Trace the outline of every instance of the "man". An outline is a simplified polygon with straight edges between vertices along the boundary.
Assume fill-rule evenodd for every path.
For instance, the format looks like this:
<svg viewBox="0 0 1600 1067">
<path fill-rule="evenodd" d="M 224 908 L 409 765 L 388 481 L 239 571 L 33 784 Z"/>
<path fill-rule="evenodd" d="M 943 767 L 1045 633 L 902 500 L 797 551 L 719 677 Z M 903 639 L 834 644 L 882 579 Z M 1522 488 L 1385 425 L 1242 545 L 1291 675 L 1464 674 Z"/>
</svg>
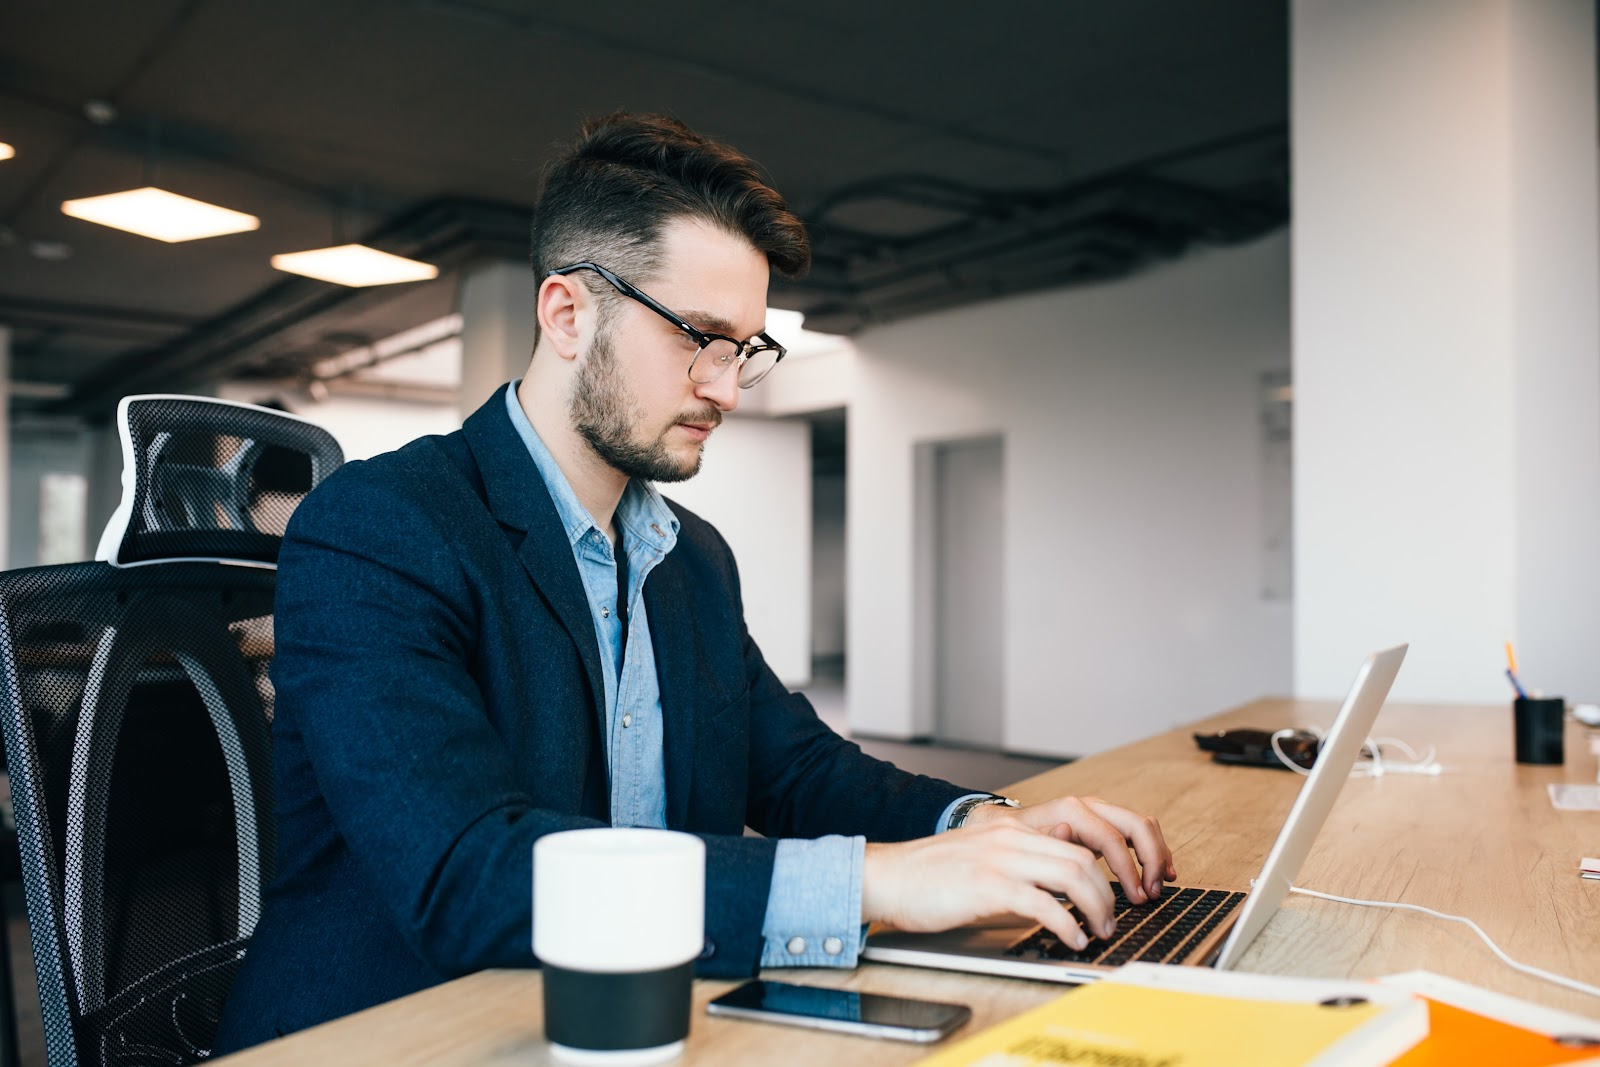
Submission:
<svg viewBox="0 0 1600 1067">
<path fill-rule="evenodd" d="M 592 122 L 551 169 L 534 217 L 537 342 L 526 378 L 492 397 L 458 432 L 341 469 L 300 507 L 284 540 L 278 584 L 275 743 L 279 868 L 224 1018 L 219 1047 L 231 1049 L 314 1024 L 486 966 L 531 966 L 531 845 L 547 831 L 602 825 L 665 826 L 701 834 L 707 843 L 706 933 L 698 973 L 733 977 L 778 964 L 853 966 L 867 920 L 931 931 L 1010 911 L 1037 920 L 1078 946 L 1087 936 L 1053 893 L 1071 898 L 1095 936 L 1111 932 L 1112 900 L 1099 855 L 1140 902 L 1176 874 L 1155 820 L 1087 797 L 1020 808 L 871 759 L 821 725 L 807 702 L 778 683 L 745 629 L 734 560 L 716 530 L 651 487 L 695 474 L 705 442 L 748 385 L 783 355 L 764 329 L 769 270 L 796 275 L 810 262 L 804 228 L 746 158 L 667 119 L 618 115 Z"/>
</svg>

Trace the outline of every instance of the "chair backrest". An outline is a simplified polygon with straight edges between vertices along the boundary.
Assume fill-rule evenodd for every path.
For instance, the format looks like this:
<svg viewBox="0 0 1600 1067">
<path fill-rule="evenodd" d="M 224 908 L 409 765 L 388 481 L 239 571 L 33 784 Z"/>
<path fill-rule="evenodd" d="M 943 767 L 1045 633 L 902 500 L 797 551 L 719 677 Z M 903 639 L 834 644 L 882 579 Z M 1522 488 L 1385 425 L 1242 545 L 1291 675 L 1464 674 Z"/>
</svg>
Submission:
<svg viewBox="0 0 1600 1067">
<path fill-rule="evenodd" d="M 102 537 L 95 557 L 120 566 L 179 560 L 218 560 L 273 566 L 288 519 L 301 499 L 344 461 L 341 449 L 329 432 L 297 416 L 263 407 L 211 398 L 155 394 L 125 397 L 118 406 L 118 421 L 124 461 L 122 499 Z"/>
<path fill-rule="evenodd" d="M 298 500 L 343 460 L 331 435 L 289 414 L 205 398 L 133 397 L 122 401 L 125 495 L 101 543 L 102 560 L 0 573 L 0 713 L 50 1067 L 192 1063 L 208 1056 L 222 1007 L 259 915 L 261 891 L 275 864 L 270 733 L 275 563 L 283 529 Z"/>
<path fill-rule="evenodd" d="M 261 886 L 271 873 L 274 853 L 270 763 L 272 571 L 198 562 L 124 569 L 93 561 L 0 573 L 0 707 L 49 1062 L 56 1064 L 188 1063 L 207 1055 L 223 1001 L 259 912 Z"/>
</svg>

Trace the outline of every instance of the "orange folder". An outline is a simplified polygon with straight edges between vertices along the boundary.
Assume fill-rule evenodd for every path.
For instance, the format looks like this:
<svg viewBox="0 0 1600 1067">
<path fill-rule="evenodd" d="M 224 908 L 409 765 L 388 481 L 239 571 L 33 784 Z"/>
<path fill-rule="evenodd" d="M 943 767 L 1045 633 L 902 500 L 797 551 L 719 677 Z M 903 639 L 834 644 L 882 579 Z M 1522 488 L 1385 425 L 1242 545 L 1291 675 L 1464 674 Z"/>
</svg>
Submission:
<svg viewBox="0 0 1600 1067">
<path fill-rule="evenodd" d="M 1463 1064 L 1512 1065 L 1519 1067 L 1539 1067 L 1588 1061 L 1600 1063 L 1600 1047 L 1571 1047 L 1560 1043 L 1558 1038 L 1503 1022 L 1430 998 L 1428 1004 L 1430 1030 L 1428 1037 L 1392 1063 L 1391 1067 L 1458 1067 Z"/>
</svg>

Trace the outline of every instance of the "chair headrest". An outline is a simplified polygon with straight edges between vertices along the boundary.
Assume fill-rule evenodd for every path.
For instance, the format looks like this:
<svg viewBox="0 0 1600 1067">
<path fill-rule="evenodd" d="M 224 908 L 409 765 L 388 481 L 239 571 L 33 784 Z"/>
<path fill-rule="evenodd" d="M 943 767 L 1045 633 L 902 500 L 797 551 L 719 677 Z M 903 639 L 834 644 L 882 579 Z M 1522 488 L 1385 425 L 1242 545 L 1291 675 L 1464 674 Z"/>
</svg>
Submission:
<svg viewBox="0 0 1600 1067">
<path fill-rule="evenodd" d="M 124 397 L 117 408 L 123 461 L 122 499 L 103 532 L 95 557 L 120 567 L 176 560 L 222 561 L 275 567 L 284 530 L 301 499 L 344 462 L 342 450 L 330 433 L 298 416 L 260 406 L 205 397 L 153 394 Z"/>
</svg>

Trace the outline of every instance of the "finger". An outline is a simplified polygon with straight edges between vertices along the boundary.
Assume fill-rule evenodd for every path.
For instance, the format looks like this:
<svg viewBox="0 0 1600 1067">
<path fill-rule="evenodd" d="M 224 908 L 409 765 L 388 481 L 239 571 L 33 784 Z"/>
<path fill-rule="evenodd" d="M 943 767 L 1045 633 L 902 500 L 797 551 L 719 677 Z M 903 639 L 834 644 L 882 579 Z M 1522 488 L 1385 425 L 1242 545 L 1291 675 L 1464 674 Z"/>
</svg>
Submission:
<svg viewBox="0 0 1600 1067">
<path fill-rule="evenodd" d="M 1131 903 L 1144 904 L 1151 896 L 1145 885 L 1147 878 L 1141 875 L 1133 854 L 1129 850 L 1127 838 L 1119 828 L 1095 814 L 1087 812 L 1075 827 L 1077 840 L 1103 857 L 1113 874 L 1121 884 Z"/>
<path fill-rule="evenodd" d="M 1153 880 L 1158 890 L 1161 879 L 1159 875 L 1142 874 L 1129 851 L 1128 839 L 1121 829 L 1109 823 L 1094 810 L 1094 806 L 1121 811 L 1096 797 L 1063 797 L 1021 810 L 1026 820 L 1059 840 L 1080 842 L 1103 856 L 1132 903 L 1141 904 L 1149 900 L 1153 892 L 1148 886 Z M 1047 814 L 1055 816 L 1061 821 L 1045 824 L 1041 821 Z"/>
<path fill-rule="evenodd" d="M 1094 812 L 1117 829 L 1132 846 L 1143 872 L 1143 887 L 1150 897 L 1158 896 L 1164 879 L 1176 878 L 1176 873 L 1170 848 L 1165 841 L 1158 822 L 1152 817 L 1095 799 L 1087 802 Z"/>
<path fill-rule="evenodd" d="M 1115 929 L 1115 899 L 1108 882 L 1095 861 L 1093 853 L 1080 846 L 1056 841 L 1045 835 L 1033 833 L 1033 842 L 1021 842 L 1018 850 L 1010 854 L 999 868 L 1003 874 L 1017 883 L 1063 895 L 1077 907 L 1085 922 L 1085 926 L 1099 936 L 1109 936 Z"/>
<path fill-rule="evenodd" d="M 1035 887 L 1019 885 L 1007 906 L 1010 911 L 1024 918 L 1043 925 L 1064 943 L 1079 951 L 1086 948 L 1089 942 L 1089 938 L 1068 909 L 1063 906 L 1051 895 Z"/>
</svg>

